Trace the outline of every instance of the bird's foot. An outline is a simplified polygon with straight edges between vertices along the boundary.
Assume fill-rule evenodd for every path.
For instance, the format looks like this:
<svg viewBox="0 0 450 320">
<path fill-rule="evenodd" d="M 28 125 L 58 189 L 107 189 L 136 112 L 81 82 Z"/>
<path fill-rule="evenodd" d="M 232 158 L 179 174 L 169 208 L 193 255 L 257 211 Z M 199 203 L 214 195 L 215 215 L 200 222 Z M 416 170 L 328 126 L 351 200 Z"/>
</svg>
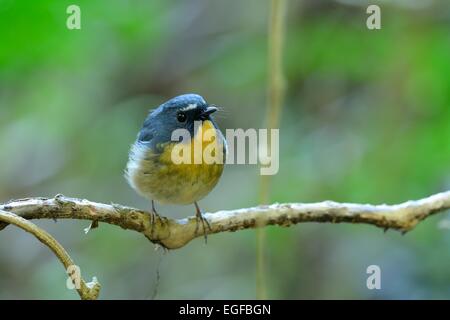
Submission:
<svg viewBox="0 0 450 320">
<path fill-rule="evenodd" d="M 167 217 L 163 217 L 158 214 L 156 210 L 154 205 L 154 201 L 152 201 L 152 209 L 150 213 L 151 234 L 153 237 L 155 229 L 155 225 L 158 223 L 162 226 L 167 226 L 169 221 Z"/>
<path fill-rule="evenodd" d="M 196 212 L 196 225 L 195 234 L 198 234 L 199 224 L 201 223 L 202 225 L 203 233 L 205 241 L 205 244 L 207 244 L 207 232 L 206 228 L 207 226 L 210 232 L 212 229 L 208 220 L 203 216 L 202 212 L 197 203 L 198 202 L 195 202 Z"/>
</svg>

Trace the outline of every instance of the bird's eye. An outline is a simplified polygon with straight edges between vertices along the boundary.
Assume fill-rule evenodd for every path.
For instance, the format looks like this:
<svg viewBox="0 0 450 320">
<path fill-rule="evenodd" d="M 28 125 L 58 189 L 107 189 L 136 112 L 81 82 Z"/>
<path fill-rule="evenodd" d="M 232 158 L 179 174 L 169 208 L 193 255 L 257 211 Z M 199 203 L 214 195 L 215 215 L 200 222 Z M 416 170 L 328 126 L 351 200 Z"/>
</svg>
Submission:
<svg viewBox="0 0 450 320">
<path fill-rule="evenodd" d="M 180 122 L 185 122 L 187 117 L 186 118 L 186 114 L 182 112 L 178 112 L 180 113 L 177 113 L 177 120 Z"/>
</svg>

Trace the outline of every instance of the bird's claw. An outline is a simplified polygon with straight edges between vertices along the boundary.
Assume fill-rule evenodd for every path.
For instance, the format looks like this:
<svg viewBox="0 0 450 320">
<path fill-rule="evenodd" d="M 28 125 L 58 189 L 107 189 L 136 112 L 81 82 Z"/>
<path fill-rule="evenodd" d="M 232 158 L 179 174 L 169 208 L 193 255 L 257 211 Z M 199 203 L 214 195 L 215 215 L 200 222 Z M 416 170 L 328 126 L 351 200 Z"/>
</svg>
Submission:
<svg viewBox="0 0 450 320">
<path fill-rule="evenodd" d="M 152 201 L 152 209 L 150 213 L 151 234 L 153 237 L 155 229 L 155 225 L 158 223 L 162 226 L 167 226 L 169 222 L 169 220 L 167 217 L 163 217 L 158 214 L 154 206 L 154 204 Z"/>
<path fill-rule="evenodd" d="M 206 226 L 210 232 L 212 229 L 210 224 L 207 218 L 204 217 L 200 209 L 197 204 L 198 203 L 195 203 L 196 207 L 196 226 L 195 233 L 197 236 L 199 229 L 199 225 L 201 221 L 203 232 L 204 237 L 205 241 L 205 244 L 207 244 L 207 233 Z"/>
</svg>

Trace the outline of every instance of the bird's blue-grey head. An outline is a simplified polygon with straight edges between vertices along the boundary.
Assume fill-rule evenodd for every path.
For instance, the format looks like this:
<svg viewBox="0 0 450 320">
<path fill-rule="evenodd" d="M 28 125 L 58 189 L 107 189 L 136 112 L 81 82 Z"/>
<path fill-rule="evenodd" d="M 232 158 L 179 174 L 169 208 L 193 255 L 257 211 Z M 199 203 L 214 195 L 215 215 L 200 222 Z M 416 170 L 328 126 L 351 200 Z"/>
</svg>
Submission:
<svg viewBox="0 0 450 320">
<path fill-rule="evenodd" d="M 209 120 L 217 127 L 214 121 L 211 117 L 211 114 L 218 110 L 216 107 L 207 103 L 201 95 L 193 94 L 185 94 L 173 98 L 162 104 L 148 115 L 138 136 L 138 141 L 149 145 L 150 147 L 155 148 L 160 144 L 171 141 L 172 132 L 177 129 L 187 129 L 193 138 L 194 132 L 194 122 Z"/>
</svg>

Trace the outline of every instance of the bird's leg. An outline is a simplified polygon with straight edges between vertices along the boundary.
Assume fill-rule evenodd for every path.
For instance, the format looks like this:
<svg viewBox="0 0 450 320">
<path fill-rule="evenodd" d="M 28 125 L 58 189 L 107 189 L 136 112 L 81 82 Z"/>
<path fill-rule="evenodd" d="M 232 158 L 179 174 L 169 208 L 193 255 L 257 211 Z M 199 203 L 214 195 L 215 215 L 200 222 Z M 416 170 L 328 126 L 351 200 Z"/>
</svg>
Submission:
<svg viewBox="0 0 450 320">
<path fill-rule="evenodd" d="M 197 202 L 194 202 L 196 209 L 196 227 L 195 231 L 196 235 L 198 233 L 199 225 L 200 221 L 202 223 L 203 233 L 204 233 L 205 245 L 207 242 L 207 238 L 206 225 L 210 231 L 212 230 L 208 220 L 204 217 L 200 208 Z"/>
<path fill-rule="evenodd" d="M 151 232 L 152 236 L 154 233 L 154 231 L 156 220 L 159 220 L 160 224 L 163 225 L 167 224 L 168 223 L 168 219 L 165 217 L 161 217 L 157 212 L 155 208 L 155 204 L 153 199 L 151 202 L 152 206 L 152 209 L 150 214 Z"/>
<path fill-rule="evenodd" d="M 151 201 L 152 209 L 150 215 L 151 233 L 152 237 L 154 233 L 155 220 L 158 215 L 158 214 L 155 208 L 154 201 L 154 200 Z"/>
</svg>

